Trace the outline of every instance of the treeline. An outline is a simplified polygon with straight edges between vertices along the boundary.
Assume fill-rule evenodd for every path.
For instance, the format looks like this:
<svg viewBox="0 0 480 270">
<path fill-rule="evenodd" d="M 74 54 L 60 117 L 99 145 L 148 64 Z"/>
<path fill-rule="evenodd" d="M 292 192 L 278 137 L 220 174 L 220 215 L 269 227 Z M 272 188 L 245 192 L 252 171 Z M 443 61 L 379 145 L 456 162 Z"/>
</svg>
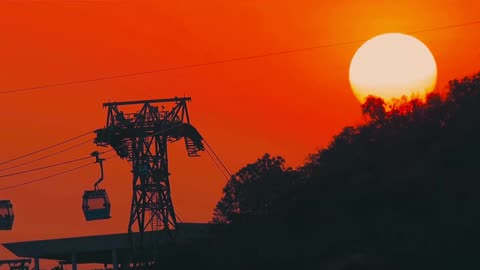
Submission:
<svg viewBox="0 0 480 270">
<path fill-rule="evenodd" d="M 213 219 L 212 239 L 203 243 L 196 243 L 189 248 L 189 258 L 197 258 L 185 264 L 186 268 L 194 266 L 204 269 L 394 269 L 479 269 L 480 191 L 480 73 L 473 76 L 449 82 L 449 92 L 442 96 L 430 93 L 425 100 L 400 100 L 388 105 L 381 99 L 370 96 L 362 106 L 362 110 L 368 120 L 365 124 L 347 127 L 333 139 L 329 147 L 311 155 L 303 166 L 296 169 L 286 168 L 284 158 L 266 155 L 238 171 L 225 186 L 223 198 L 218 202 Z"/>
</svg>

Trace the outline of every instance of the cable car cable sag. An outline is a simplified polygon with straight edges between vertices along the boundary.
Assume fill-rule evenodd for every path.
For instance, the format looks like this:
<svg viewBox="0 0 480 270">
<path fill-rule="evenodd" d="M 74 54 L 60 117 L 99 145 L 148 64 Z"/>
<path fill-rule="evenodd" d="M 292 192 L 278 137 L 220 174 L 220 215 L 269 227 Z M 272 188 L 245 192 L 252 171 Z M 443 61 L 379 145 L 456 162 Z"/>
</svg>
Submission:
<svg viewBox="0 0 480 270">
<path fill-rule="evenodd" d="M 2 188 L 0 188 L 0 191 L 11 189 L 19 187 L 38 182 L 50 179 L 54 177 L 78 170 L 82 169 L 86 167 L 91 166 L 96 164 L 95 162 L 91 162 L 83 165 L 66 170 L 55 174 L 40 178 L 24 182 L 14 185 L 9 186 Z M 108 157 L 104 159 L 107 160 L 117 157 L 116 155 Z"/>
<path fill-rule="evenodd" d="M 217 162 L 214 158 L 212 154 L 207 150 L 206 151 L 211 160 L 221 173 L 228 182 L 229 178 L 227 174 L 225 172 Z"/>
<path fill-rule="evenodd" d="M 71 160 L 58 163 L 44 166 L 36 168 L 18 172 L 13 173 L 9 174 L 0 175 L 0 178 L 4 178 L 13 176 L 32 172 L 46 169 L 59 166 L 68 164 L 92 158 L 93 157 L 89 155 L 89 156 L 81 158 Z M 175 128 L 180 126 L 182 125 L 176 125 L 174 126 L 173 126 L 155 133 L 153 135 L 149 135 L 152 136 L 157 135 L 167 131 Z M 104 151 L 99 154 L 104 154 L 112 151 L 118 149 L 118 148 L 123 147 L 123 145 L 106 151 Z M 74 138 L 75 139 L 81 137 L 79 136 L 78 136 Z M 69 141 L 74 140 L 70 139 Z M 61 144 L 57 144 L 55 145 L 59 145 Z M 67 141 L 62 142 L 63 143 Z"/>
<path fill-rule="evenodd" d="M 230 177 L 232 176 L 232 175 L 228 169 L 223 162 L 215 152 L 213 149 L 208 143 L 205 139 L 204 137 L 203 140 L 207 146 L 212 152 L 213 154 L 220 163 L 222 167 L 223 167 Z"/>
<path fill-rule="evenodd" d="M 83 142 L 65 149 L 63 150 L 58 151 L 45 156 L 41 157 L 37 159 L 26 162 L 16 165 L 2 169 L 0 169 L 0 173 L 1 172 L 24 166 L 30 164 L 37 162 L 62 153 L 69 151 L 73 149 L 81 146 L 88 143 L 92 142 L 92 140 L 88 140 Z"/>
<path fill-rule="evenodd" d="M 32 152 L 15 158 L 1 162 L 0 161 L 0 165 L 2 165 L 13 162 L 14 161 L 25 158 L 32 155 L 43 152 L 50 149 L 54 148 L 72 141 L 76 140 L 92 133 L 92 131 L 89 131 L 89 132 L 82 134 L 66 140 L 52 145 L 38 150 Z"/>
<path fill-rule="evenodd" d="M 33 180 L 10 186 L 8 186 L 4 188 L 0 188 L 0 192 L 1 191 L 18 187 L 26 185 L 37 182 L 43 181 L 54 177 L 57 176 L 71 172 L 84 168 L 88 166 L 94 165 L 96 163 L 89 163 L 81 166 L 75 167 L 71 169 L 64 171 L 48 176 Z"/>
<path fill-rule="evenodd" d="M 0 178 L 4 178 L 22 174 L 28 173 L 32 172 L 46 169 L 68 164 L 73 163 L 92 158 L 91 156 L 87 156 L 89 157 L 85 157 L 71 160 L 54 164 L 36 168 L 18 172 L 13 173 L 9 174 L 0 175 Z"/>
</svg>

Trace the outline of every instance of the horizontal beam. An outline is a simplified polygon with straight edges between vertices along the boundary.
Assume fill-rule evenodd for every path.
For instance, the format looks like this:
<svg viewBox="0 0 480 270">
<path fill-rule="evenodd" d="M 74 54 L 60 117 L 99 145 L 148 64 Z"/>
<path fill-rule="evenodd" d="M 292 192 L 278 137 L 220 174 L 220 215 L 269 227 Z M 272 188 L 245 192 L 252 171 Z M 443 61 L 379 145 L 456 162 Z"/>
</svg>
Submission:
<svg viewBox="0 0 480 270">
<path fill-rule="evenodd" d="M 77 263 L 111 263 L 111 253 L 112 247 L 123 252 L 131 252 L 131 244 L 130 240 L 137 242 L 141 237 L 139 232 L 133 232 L 131 236 L 127 233 L 104 235 L 86 236 L 70 238 L 56 239 L 10 243 L 2 243 L 1 245 L 18 257 L 31 258 L 37 257 L 41 259 L 48 259 L 66 261 L 72 260 L 70 254 L 74 252 L 78 254 Z M 175 242 L 181 243 L 197 239 L 208 239 L 210 230 L 215 225 L 204 223 L 180 223 L 177 228 L 180 230 L 176 234 L 176 238 Z M 147 231 L 143 236 L 145 248 L 150 248 L 159 244 L 165 244 L 169 243 L 167 233 L 163 231 Z M 107 261 L 102 260 L 104 254 Z"/>
<path fill-rule="evenodd" d="M 117 102 L 111 102 L 105 103 L 104 102 L 103 107 L 116 106 L 129 105 L 133 105 L 149 103 L 161 103 L 170 102 L 187 101 L 191 101 L 191 97 L 176 97 L 174 98 L 162 99 L 142 100 L 131 101 Z"/>
</svg>

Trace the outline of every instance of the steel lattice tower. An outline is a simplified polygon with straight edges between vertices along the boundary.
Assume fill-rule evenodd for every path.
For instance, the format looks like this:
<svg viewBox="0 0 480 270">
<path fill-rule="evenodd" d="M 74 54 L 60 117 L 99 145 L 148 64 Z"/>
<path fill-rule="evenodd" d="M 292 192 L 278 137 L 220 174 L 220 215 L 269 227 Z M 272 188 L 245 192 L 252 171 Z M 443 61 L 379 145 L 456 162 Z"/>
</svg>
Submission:
<svg viewBox="0 0 480 270">
<path fill-rule="evenodd" d="M 163 230 L 169 232 L 177 227 L 177 220 L 171 197 L 168 165 L 167 144 L 184 138 L 189 157 L 198 157 L 198 151 L 204 150 L 203 140 L 200 134 L 190 123 L 186 102 L 192 99 L 188 97 L 180 98 L 175 97 L 169 99 L 147 100 L 107 103 L 103 104 L 104 108 L 108 108 L 107 120 L 105 128 L 96 130 L 95 144 L 102 146 L 111 146 L 121 158 L 128 160 L 132 164 L 133 182 L 133 192 L 128 230 L 131 234 L 136 223 L 141 235 L 149 229 L 153 231 Z M 136 106 L 141 108 L 134 113 L 125 113 L 118 109 L 122 106 Z M 151 104 L 162 103 L 161 110 Z M 163 105 L 172 107 L 166 110 Z"/>
</svg>

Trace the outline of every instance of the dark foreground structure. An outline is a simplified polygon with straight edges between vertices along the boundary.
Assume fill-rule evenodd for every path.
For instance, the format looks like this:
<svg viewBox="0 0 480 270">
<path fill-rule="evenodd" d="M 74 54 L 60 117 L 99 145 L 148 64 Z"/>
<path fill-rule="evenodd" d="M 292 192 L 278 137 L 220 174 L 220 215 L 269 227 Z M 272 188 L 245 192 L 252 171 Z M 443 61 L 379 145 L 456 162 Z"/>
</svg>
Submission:
<svg viewBox="0 0 480 270">
<path fill-rule="evenodd" d="M 72 270 L 76 270 L 78 264 L 82 264 L 97 263 L 107 265 L 112 265 L 112 269 L 119 269 L 119 266 L 128 266 L 133 255 L 135 257 L 135 252 L 131 247 L 131 240 L 128 233 L 116 234 L 68 238 L 11 243 L 6 243 L 2 245 L 18 257 L 30 258 L 34 258 L 35 269 L 40 269 L 39 262 L 40 259 L 46 259 L 57 260 L 63 264 L 72 264 Z M 156 255 L 154 249 L 161 249 L 172 243 L 176 246 L 188 245 L 193 241 L 207 239 L 209 232 L 209 224 L 195 223 L 181 223 L 173 233 L 176 233 L 175 240 L 171 240 L 167 232 L 161 231 L 145 232 L 143 242 L 145 247 L 151 247 L 140 251 L 135 251 L 146 257 L 152 257 Z M 140 236 L 138 233 L 132 233 L 133 241 L 138 241 Z"/>
<path fill-rule="evenodd" d="M 30 265 L 31 261 L 30 259 L 15 259 L 11 260 L 0 260 L 0 269 L 3 265 L 7 265 L 11 270 L 28 270 Z"/>
</svg>

